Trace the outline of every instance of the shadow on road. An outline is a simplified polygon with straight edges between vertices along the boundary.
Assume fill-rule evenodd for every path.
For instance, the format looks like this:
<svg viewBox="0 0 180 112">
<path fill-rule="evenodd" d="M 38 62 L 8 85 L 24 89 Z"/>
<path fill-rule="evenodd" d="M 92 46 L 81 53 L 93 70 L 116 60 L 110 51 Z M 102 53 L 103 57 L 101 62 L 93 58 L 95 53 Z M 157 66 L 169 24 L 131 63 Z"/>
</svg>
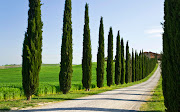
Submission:
<svg viewBox="0 0 180 112">
<path fill-rule="evenodd" d="M 74 100 L 71 98 L 32 98 L 35 99 L 42 99 L 49 100 L 47 99 L 59 100 L 57 101 L 62 100 L 60 101 L 67 100 Z"/>
<path fill-rule="evenodd" d="M 72 99 L 75 100 L 111 100 L 124 101 L 130 101 L 143 102 L 147 102 L 149 101 L 141 100 L 136 100 L 126 99 L 122 99 L 108 98 L 92 98 L 88 99 Z"/>
<path fill-rule="evenodd" d="M 46 99 L 44 100 L 48 99 L 59 100 L 63 100 L 61 101 L 66 100 L 74 100 L 72 101 L 81 100 L 110 100 L 123 101 L 128 101 L 141 102 L 153 102 L 153 101 L 139 100 L 126 99 L 122 99 L 108 98 L 91 98 L 87 99 L 79 98 L 75 99 L 67 98 L 32 98 L 35 99 Z M 141 94 L 133 94 L 136 95 L 143 95 Z M 160 99 L 159 101 L 155 101 L 157 102 L 161 102 Z M 133 95 L 132 93 L 131 95 Z M 122 92 L 122 94 L 123 94 L 123 93 Z"/>
<path fill-rule="evenodd" d="M 134 91 L 147 92 L 151 92 L 153 91 L 149 91 L 145 90 L 147 91 L 139 89 L 138 90 L 132 89 L 128 90 L 112 90 L 115 91 Z"/>
<path fill-rule="evenodd" d="M 40 111 L 38 112 L 43 111 L 79 111 L 77 110 L 82 111 L 95 111 L 110 112 L 139 112 L 135 110 L 129 110 L 119 109 L 115 109 L 101 108 L 95 108 L 91 107 L 93 108 L 89 107 L 77 107 L 75 108 L 57 108 L 43 109 L 38 109 L 24 110 L 20 110 L 17 112 L 36 112 Z M 146 112 L 162 112 L 160 111 L 143 111 Z"/>
<path fill-rule="evenodd" d="M 125 93 L 113 93 L 111 94 L 96 94 L 99 95 L 138 95 L 149 96 L 153 96 L 150 94 L 137 94 Z"/>
<path fill-rule="evenodd" d="M 128 101 L 141 102 L 153 102 L 153 101 L 139 100 L 126 99 L 122 99 L 108 98 L 93 98 L 85 99 L 81 98 L 77 99 L 65 98 L 32 98 L 35 99 L 51 99 L 55 100 L 55 99 L 64 101 L 62 100 L 75 100 L 73 101 L 78 100 L 111 100 L 124 101 Z M 140 94 L 134 94 L 137 95 L 142 95 Z M 162 102 L 160 101 L 158 101 L 158 102 Z M 157 101 L 156 101 L 156 102 L 157 102 Z"/>
</svg>

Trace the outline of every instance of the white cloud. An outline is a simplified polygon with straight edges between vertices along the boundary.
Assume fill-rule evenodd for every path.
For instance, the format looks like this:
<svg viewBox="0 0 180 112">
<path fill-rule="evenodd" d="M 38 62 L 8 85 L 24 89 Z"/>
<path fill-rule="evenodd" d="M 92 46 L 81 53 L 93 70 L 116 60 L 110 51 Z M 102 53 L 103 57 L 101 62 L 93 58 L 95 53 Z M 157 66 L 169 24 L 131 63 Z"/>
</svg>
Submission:
<svg viewBox="0 0 180 112">
<path fill-rule="evenodd" d="M 163 33 L 163 29 L 149 29 L 151 30 L 146 30 L 145 33 L 149 34 L 162 33 Z"/>
<path fill-rule="evenodd" d="M 163 33 L 163 29 L 161 28 L 156 29 L 158 28 L 154 29 L 146 30 L 145 33 L 150 34 L 152 34 Z"/>
<path fill-rule="evenodd" d="M 145 29 L 145 34 L 148 34 L 150 38 L 151 37 L 162 37 L 163 29 L 161 28 L 156 28 L 158 27 L 152 29 L 146 30 Z"/>
<path fill-rule="evenodd" d="M 153 37 L 151 38 L 156 37 L 162 37 L 162 34 L 153 34 L 155 35 L 151 35 L 147 37 Z"/>
</svg>

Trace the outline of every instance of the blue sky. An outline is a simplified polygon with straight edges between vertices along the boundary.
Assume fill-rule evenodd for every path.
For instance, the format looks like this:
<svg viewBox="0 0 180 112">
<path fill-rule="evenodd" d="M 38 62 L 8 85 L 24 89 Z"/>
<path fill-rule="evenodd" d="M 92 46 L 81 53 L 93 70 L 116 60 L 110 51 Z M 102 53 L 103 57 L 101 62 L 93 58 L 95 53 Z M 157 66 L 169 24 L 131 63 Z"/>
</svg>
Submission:
<svg viewBox="0 0 180 112">
<path fill-rule="evenodd" d="M 107 39 L 110 26 L 112 26 L 113 30 L 114 42 L 114 54 L 115 56 L 115 51 L 117 31 L 120 30 L 121 39 L 123 37 L 125 41 L 129 40 L 130 51 L 132 47 L 133 48 L 139 51 L 139 50 L 144 49 L 144 51 L 150 51 L 160 53 L 162 50 L 162 34 L 163 30 L 160 24 L 163 20 L 163 6 L 164 0 L 72 0 L 72 16 L 73 38 L 73 64 L 80 64 L 82 59 L 82 47 L 83 35 L 84 17 L 85 3 L 89 4 L 90 27 L 92 46 L 92 56 L 93 62 L 96 62 L 98 43 L 98 37 L 100 18 L 102 16 L 104 20 L 105 44 L 105 56 L 107 56 Z M 0 3 L 0 61 L 0 65 L 11 64 L 22 64 L 22 59 L 21 57 L 22 53 L 22 46 L 24 38 L 24 34 L 26 30 L 27 26 L 28 10 L 28 0 L 1 0 Z M 44 25 L 43 28 L 43 46 L 42 59 L 43 63 L 60 63 L 60 52 L 62 35 L 63 17 L 64 6 L 65 0 L 42 0 L 42 20 Z"/>
</svg>

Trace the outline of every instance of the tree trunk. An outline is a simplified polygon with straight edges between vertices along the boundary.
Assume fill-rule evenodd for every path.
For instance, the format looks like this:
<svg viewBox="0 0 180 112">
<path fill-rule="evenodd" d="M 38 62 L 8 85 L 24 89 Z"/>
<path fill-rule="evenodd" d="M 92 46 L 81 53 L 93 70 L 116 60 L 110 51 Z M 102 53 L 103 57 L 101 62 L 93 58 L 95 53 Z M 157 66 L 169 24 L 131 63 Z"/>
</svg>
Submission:
<svg viewBox="0 0 180 112">
<path fill-rule="evenodd" d="M 90 91 L 90 89 L 88 88 L 86 88 L 86 91 Z"/>
<path fill-rule="evenodd" d="M 27 95 L 27 100 L 30 101 L 31 101 L 31 95 L 29 95 L 28 97 Z"/>
<path fill-rule="evenodd" d="M 64 93 L 62 94 L 67 94 L 69 92 L 65 91 L 61 91 Z"/>
</svg>

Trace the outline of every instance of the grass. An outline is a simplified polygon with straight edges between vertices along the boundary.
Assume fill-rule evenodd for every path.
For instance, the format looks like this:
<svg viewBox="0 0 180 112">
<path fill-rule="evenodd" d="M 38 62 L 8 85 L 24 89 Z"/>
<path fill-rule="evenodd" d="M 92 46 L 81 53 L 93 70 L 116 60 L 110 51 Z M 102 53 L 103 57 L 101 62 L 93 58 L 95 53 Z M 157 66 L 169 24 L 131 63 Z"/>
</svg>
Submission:
<svg viewBox="0 0 180 112">
<path fill-rule="evenodd" d="M 164 100 L 162 88 L 162 77 L 161 77 L 156 88 L 155 90 L 154 88 L 154 91 L 153 96 L 149 99 L 147 103 L 143 104 L 140 109 L 142 111 L 154 111 L 161 112 L 165 112 L 165 108 L 166 109 L 164 105 Z"/>
<path fill-rule="evenodd" d="M 89 96 L 87 95 L 92 95 L 115 89 L 120 88 L 122 88 L 130 86 L 141 83 L 147 80 L 153 75 L 156 70 L 158 66 L 157 64 L 155 68 L 155 69 L 145 78 L 139 81 L 131 83 L 120 85 L 116 86 L 116 85 L 109 87 L 106 86 L 102 88 L 92 88 L 91 91 L 88 92 L 83 89 L 84 90 L 72 90 L 67 94 L 65 95 L 60 92 L 61 93 L 56 94 L 40 96 L 33 96 L 32 101 L 29 102 L 25 99 L 13 100 L 1 101 L 0 104 L 0 110 L 2 110 L 7 109 L 5 110 L 12 109 L 18 109 L 27 107 L 32 106 L 36 106 L 40 103 L 55 102 L 59 102 L 61 101 L 74 99 L 80 97 Z M 58 79 L 59 66 L 42 66 L 42 69 L 40 75 L 40 83 L 45 83 L 46 80 L 49 83 L 59 84 Z M 3 73 L 11 76 L 3 76 L 8 78 L 4 80 L 11 82 L 10 81 L 16 77 L 19 77 L 20 79 L 14 81 L 14 84 L 19 84 L 20 86 L 21 80 L 21 76 L 20 74 L 21 68 L 13 68 L 9 69 L 5 69 L 4 73 L 0 70 L 0 77 L 1 77 Z M 72 84 L 81 84 L 81 77 L 82 79 L 81 72 L 81 65 L 75 65 L 77 66 L 73 66 L 74 71 L 73 73 L 73 77 Z M 96 73 L 95 69 L 96 67 L 96 63 L 93 63 L 93 72 L 92 83 L 96 83 Z M 104 78 L 105 82 L 106 81 L 105 79 L 107 78 Z M 0 80 L 1 81 L 3 79 L 0 79 Z M 8 73 L 13 73 L 11 74 Z M 8 79 L 9 78 L 11 79 Z"/>
<path fill-rule="evenodd" d="M 21 67 L 17 68 L 12 68 L 0 69 L 0 101 L 4 100 L 20 99 L 24 98 L 23 93 L 22 86 L 22 82 Z M 41 68 L 40 75 L 40 85 L 36 95 L 40 96 L 48 94 L 55 94 L 59 92 L 59 74 L 60 68 L 58 64 L 43 64 Z M 82 82 L 81 83 L 82 77 L 82 66 L 80 65 L 73 65 L 73 70 L 72 85 L 71 90 L 78 90 L 83 89 Z M 93 62 L 92 67 L 92 86 L 90 87 L 95 88 L 96 86 L 96 68 L 97 64 Z M 106 80 L 104 80 L 104 84 L 106 85 Z M 18 91 L 19 92 L 14 92 L 14 90 Z M 106 76 L 105 77 L 106 79 Z"/>
<path fill-rule="evenodd" d="M 40 85 L 45 83 L 45 84 L 49 83 L 53 85 L 59 86 L 59 76 L 60 68 L 58 64 L 44 64 L 46 65 L 42 65 L 40 73 Z M 0 83 L 1 81 L 0 87 L 3 83 L 3 85 L 11 85 L 22 86 L 22 77 L 21 73 L 22 69 L 21 67 L 17 67 L 19 68 L 14 68 L 0 69 Z M 82 69 L 81 65 L 75 65 L 73 66 L 73 70 L 72 85 L 74 85 L 81 84 L 82 76 Z M 97 65 L 98 64 L 94 63 L 92 65 L 92 84 L 96 84 L 96 69 Z M 104 83 L 106 84 L 106 82 L 104 79 Z M 106 80 L 106 75 L 105 78 Z"/>
</svg>

